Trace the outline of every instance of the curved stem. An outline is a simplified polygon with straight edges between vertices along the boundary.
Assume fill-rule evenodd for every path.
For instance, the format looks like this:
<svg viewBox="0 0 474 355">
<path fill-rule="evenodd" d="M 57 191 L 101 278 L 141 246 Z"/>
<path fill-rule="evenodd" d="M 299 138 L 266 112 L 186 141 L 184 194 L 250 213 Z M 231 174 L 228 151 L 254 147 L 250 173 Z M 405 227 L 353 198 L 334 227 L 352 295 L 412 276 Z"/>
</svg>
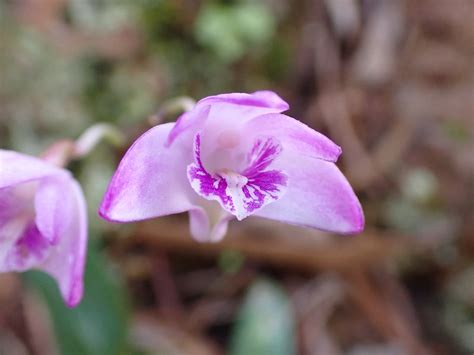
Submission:
<svg viewBox="0 0 474 355">
<path fill-rule="evenodd" d="M 114 126 L 110 124 L 104 123 L 98 123 L 88 128 L 76 141 L 74 145 L 74 149 L 72 157 L 76 159 L 81 158 L 87 155 L 103 140 L 105 140 L 115 146 L 121 146 L 125 141 L 125 136 Z"/>
</svg>

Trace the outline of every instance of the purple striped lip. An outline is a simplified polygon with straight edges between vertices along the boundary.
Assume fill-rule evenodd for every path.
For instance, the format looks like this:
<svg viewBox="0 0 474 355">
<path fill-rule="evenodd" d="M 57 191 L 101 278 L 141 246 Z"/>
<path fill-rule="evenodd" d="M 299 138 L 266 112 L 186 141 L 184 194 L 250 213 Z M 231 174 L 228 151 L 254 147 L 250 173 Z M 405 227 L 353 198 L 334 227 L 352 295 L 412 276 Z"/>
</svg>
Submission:
<svg viewBox="0 0 474 355">
<path fill-rule="evenodd" d="M 209 200 L 216 200 L 226 210 L 236 216 L 238 220 L 242 220 L 267 204 L 277 200 L 283 195 L 286 190 L 288 178 L 284 172 L 277 170 L 266 170 L 276 158 L 280 155 L 282 148 L 278 140 L 271 137 L 260 137 L 255 140 L 251 149 L 246 158 L 247 166 L 243 171 L 236 172 L 228 169 L 222 169 L 211 175 L 205 168 L 201 159 L 201 135 L 196 133 L 194 145 L 194 154 L 195 162 L 188 166 L 188 178 L 194 190 L 201 196 Z"/>
</svg>

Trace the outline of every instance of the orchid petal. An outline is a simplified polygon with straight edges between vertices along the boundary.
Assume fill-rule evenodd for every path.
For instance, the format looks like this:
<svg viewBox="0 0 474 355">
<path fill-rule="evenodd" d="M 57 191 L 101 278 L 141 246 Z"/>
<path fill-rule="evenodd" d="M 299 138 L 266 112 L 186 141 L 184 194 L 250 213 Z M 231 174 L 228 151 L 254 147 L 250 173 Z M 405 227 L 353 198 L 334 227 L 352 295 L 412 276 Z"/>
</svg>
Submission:
<svg viewBox="0 0 474 355">
<path fill-rule="evenodd" d="M 46 178 L 39 183 L 34 200 L 36 215 L 35 221 L 37 227 L 41 233 L 50 243 L 55 244 L 62 235 L 74 217 L 72 214 L 64 214 L 64 208 L 65 198 L 68 197 L 64 193 L 62 184 L 57 183 L 58 179 Z"/>
<path fill-rule="evenodd" d="M 247 106 L 261 109 L 268 112 L 283 112 L 289 110 L 289 104 L 275 93 L 271 91 L 257 91 L 251 94 L 245 93 L 233 93 L 216 95 L 207 97 L 199 101 L 198 105 L 206 104 L 225 103 L 244 106 Z"/>
<path fill-rule="evenodd" d="M 20 263 L 15 259 L 17 258 L 11 256 L 12 253 L 20 252 L 21 247 L 16 245 L 17 241 L 21 239 L 24 234 L 26 229 L 31 226 L 29 219 L 21 214 L 14 213 L 14 210 L 11 210 L 11 213 L 7 214 L 3 213 L 0 218 L 0 272 L 20 271 L 22 269 Z M 0 198 L 2 199 L 6 196 L 5 191 L 0 191 Z M 22 209 L 26 208 L 26 205 L 22 204 L 21 208 L 15 212 L 21 212 Z M 29 232 L 33 233 L 33 230 L 26 231 Z M 27 238 L 26 239 L 31 240 L 31 238 Z"/>
<path fill-rule="evenodd" d="M 39 184 L 43 179 L 17 183 L 0 189 L 0 271 L 24 271 L 35 266 L 47 257 L 50 245 L 49 241 L 42 235 L 34 221 L 34 204 L 33 200 Z M 54 177 L 68 177 L 68 174 L 59 174 Z M 16 153 L 15 155 L 22 159 L 23 155 Z M 31 161 L 34 163 L 36 159 L 31 157 Z"/>
<path fill-rule="evenodd" d="M 49 242 L 43 237 L 34 222 L 30 222 L 22 232 L 20 237 L 8 249 L 4 262 L 5 271 L 17 271 L 21 272 L 37 266 L 41 262 L 47 257 L 50 246 Z"/>
<path fill-rule="evenodd" d="M 166 147 L 169 147 L 180 135 L 182 138 L 182 140 L 192 140 L 196 132 L 199 128 L 206 120 L 208 116 L 211 107 L 208 105 L 204 105 L 202 106 L 196 106 L 193 110 L 183 113 L 178 119 L 176 123 L 172 128 L 169 133 L 166 141 Z M 182 136 L 184 132 L 189 132 L 186 135 Z"/>
<path fill-rule="evenodd" d="M 4 188 L 0 190 L 0 228 L 1 228 L 12 220 L 16 216 L 22 213 L 22 211 L 27 209 L 31 203 L 28 199 L 24 198 L 19 198 L 18 194 L 15 188 Z M 6 237 L 6 232 L 2 229 L 0 229 L 0 240 L 5 239 Z"/>
<path fill-rule="evenodd" d="M 0 271 L 24 271 L 31 268 L 37 268 L 46 272 L 56 279 L 66 303 L 70 306 L 75 306 L 80 300 L 82 296 L 84 261 L 86 252 L 87 234 L 86 205 L 79 185 L 66 170 L 60 169 L 37 158 L 31 157 L 15 152 L 0 150 Z"/>
<path fill-rule="evenodd" d="M 300 155 L 304 155 L 333 162 L 337 160 L 342 151 L 341 148 L 334 143 L 328 138 L 322 134 L 312 129 L 303 123 L 291 117 L 281 114 L 266 114 L 254 118 L 246 123 L 242 130 L 245 132 L 258 132 L 259 135 L 266 135 L 278 137 L 285 150 L 292 150 Z"/>
<path fill-rule="evenodd" d="M 46 259 L 38 268 L 48 273 L 55 278 L 58 284 L 62 295 L 66 303 L 70 307 L 75 307 L 80 301 L 83 294 L 83 278 L 87 245 L 87 214 L 86 203 L 81 189 L 78 183 L 72 179 L 60 181 L 55 181 L 56 186 L 63 186 L 63 194 L 64 198 L 61 207 L 62 207 L 55 216 L 63 219 L 69 222 L 66 229 L 63 224 L 57 223 L 52 224 L 60 230 L 55 232 L 56 235 L 60 231 L 61 235 L 56 245 L 51 248 L 50 253 Z"/>
<path fill-rule="evenodd" d="M 243 93 L 234 93 L 217 95 L 204 98 L 197 103 L 194 109 L 181 115 L 175 126 L 171 131 L 167 141 L 167 145 L 171 145 L 174 140 L 180 135 L 186 131 L 190 131 L 187 139 L 192 138 L 203 126 L 208 120 L 217 119 L 220 125 L 241 123 L 256 116 L 268 113 L 279 113 L 288 110 L 289 105 L 275 93 L 271 91 L 258 91 L 251 94 Z"/>
<path fill-rule="evenodd" d="M 8 187 L 49 176 L 58 175 L 70 175 L 67 171 L 60 169 L 37 158 L 28 156 L 20 153 L 6 150 L 0 150 L 0 188 Z"/>
<path fill-rule="evenodd" d="M 186 211 L 194 207 L 192 201 L 194 194 L 186 178 L 186 167 L 192 159 L 192 149 L 186 149 L 179 144 L 166 145 L 166 140 L 175 123 L 169 123 L 156 126 L 144 133 L 129 149 L 121 161 L 117 170 L 110 183 L 99 212 L 102 217 L 110 221 L 121 222 L 136 221 Z"/>
<path fill-rule="evenodd" d="M 195 138 L 194 151 L 195 159 L 195 163 L 190 164 L 187 169 L 187 173 L 189 181 L 193 189 L 201 196 L 208 200 L 213 200 L 218 201 L 222 208 L 230 212 L 234 212 L 235 210 L 232 197 L 227 194 L 227 184 L 226 180 L 219 177 L 211 175 L 204 167 L 201 160 L 201 139 L 198 133 Z"/>
<path fill-rule="evenodd" d="M 364 216 L 359 202 L 347 180 L 335 164 L 327 161 L 291 154 L 287 154 L 284 160 L 278 164 L 284 166 L 290 182 L 287 187 L 286 193 L 278 200 L 257 211 L 254 215 L 293 224 L 300 225 L 339 233 L 350 234 L 362 231 L 364 224 Z"/>
<path fill-rule="evenodd" d="M 235 217 L 231 214 L 227 213 L 221 209 L 217 213 L 214 211 L 209 211 L 209 208 L 197 207 L 189 210 L 190 230 L 191 234 L 196 241 L 203 242 L 220 242 L 227 232 L 229 221 Z M 216 219 L 213 222 L 212 219 Z"/>
</svg>

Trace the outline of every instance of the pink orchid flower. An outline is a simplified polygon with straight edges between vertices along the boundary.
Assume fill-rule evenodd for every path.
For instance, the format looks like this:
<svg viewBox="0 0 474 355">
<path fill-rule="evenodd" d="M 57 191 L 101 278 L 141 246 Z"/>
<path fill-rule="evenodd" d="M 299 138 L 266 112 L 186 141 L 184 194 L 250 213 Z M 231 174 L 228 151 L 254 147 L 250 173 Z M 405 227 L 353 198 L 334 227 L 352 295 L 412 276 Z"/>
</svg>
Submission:
<svg viewBox="0 0 474 355">
<path fill-rule="evenodd" d="M 116 222 L 129 222 L 189 211 L 191 235 L 198 241 L 218 241 L 226 234 L 228 222 L 234 218 L 241 220 L 252 215 L 297 225 L 345 234 L 361 232 L 365 223 L 360 204 L 351 187 L 335 164 L 342 149 L 326 137 L 298 121 L 283 114 L 290 106 L 272 91 L 259 91 L 252 94 L 239 93 L 225 94 L 204 98 L 195 105 L 193 109 L 183 114 L 176 123 L 168 123 L 155 126 L 138 138 L 125 155 L 110 183 L 99 212 L 104 219 Z"/>
<path fill-rule="evenodd" d="M 83 295 L 83 277 L 87 238 L 87 226 L 86 207 L 83 194 L 79 185 L 73 178 L 69 172 L 43 160 L 7 150 L 0 150 L 0 272 L 23 271 L 34 268 L 39 269 L 49 274 L 57 281 L 62 295 L 67 305 L 72 307 L 78 304 Z"/>
</svg>

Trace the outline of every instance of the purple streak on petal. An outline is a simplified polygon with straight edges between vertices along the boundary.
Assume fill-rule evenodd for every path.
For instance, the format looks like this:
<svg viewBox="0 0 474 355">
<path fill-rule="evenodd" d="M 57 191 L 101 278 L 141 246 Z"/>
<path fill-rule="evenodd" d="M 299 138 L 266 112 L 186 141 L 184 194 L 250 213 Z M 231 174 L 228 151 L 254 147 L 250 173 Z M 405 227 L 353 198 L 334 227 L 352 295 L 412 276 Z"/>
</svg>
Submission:
<svg viewBox="0 0 474 355">
<path fill-rule="evenodd" d="M 336 162 L 342 151 L 341 148 L 324 135 L 318 132 L 301 122 L 291 117 L 281 114 L 270 113 L 258 116 L 245 123 L 244 130 L 248 132 L 257 132 L 262 135 L 277 137 L 285 151 L 293 151 L 297 154 L 329 161 Z"/>
<path fill-rule="evenodd" d="M 280 199 L 256 212 L 255 215 L 291 224 L 299 225 L 333 232 L 347 234 L 359 233 L 364 227 L 364 215 L 360 204 L 350 185 L 344 176 L 334 163 L 301 155 L 293 152 L 284 152 L 276 167 L 283 166 L 291 181 L 284 196 Z"/>
<path fill-rule="evenodd" d="M 24 271 L 36 266 L 44 260 L 48 254 L 51 244 L 42 235 L 34 222 L 30 222 L 26 227 L 22 235 L 15 243 L 12 248 L 8 253 L 5 260 L 6 268 L 12 271 Z"/>
<path fill-rule="evenodd" d="M 248 182 L 246 187 L 254 187 L 270 197 L 275 200 L 279 198 L 279 194 L 281 186 L 286 186 L 288 181 L 288 177 L 280 171 L 276 170 L 266 171 L 260 172 L 248 178 Z"/>
<path fill-rule="evenodd" d="M 278 141 L 273 138 L 257 138 L 250 152 L 247 157 L 248 162 L 248 166 L 242 174 L 248 177 L 253 175 L 266 169 L 281 152 L 282 148 Z"/>
<path fill-rule="evenodd" d="M 188 167 L 188 177 L 193 188 L 198 194 L 209 200 L 217 200 L 225 210 L 233 214 L 240 220 L 246 217 L 267 204 L 280 198 L 284 194 L 287 183 L 287 177 L 283 172 L 275 170 L 264 171 L 281 152 L 281 145 L 273 138 L 257 138 L 248 156 L 248 167 L 241 173 L 226 171 L 222 171 L 213 176 L 207 172 L 201 160 L 201 139 L 198 133 L 195 139 L 195 162 Z"/>
<path fill-rule="evenodd" d="M 288 178 L 283 172 L 276 170 L 264 171 L 280 154 L 283 149 L 277 140 L 271 137 L 269 138 L 257 138 L 251 151 L 248 156 L 249 165 L 242 174 L 248 179 L 247 183 L 242 189 L 244 194 L 243 203 L 245 210 L 244 215 L 247 216 L 267 204 L 280 198 L 286 189 Z"/>
<path fill-rule="evenodd" d="M 227 184 L 226 180 L 219 177 L 214 177 L 210 174 L 207 171 L 204 167 L 201 160 L 201 143 L 200 134 L 197 134 L 195 138 L 194 151 L 195 163 L 189 165 L 187 172 L 191 185 L 195 191 L 208 200 L 216 200 L 221 204 L 223 208 L 232 212 L 234 209 L 232 198 L 226 194 Z"/>
<path fill-rule="evenodd" d="M 33 201 L 38 183 L 37 181 L 32 181 L 21 183 L 0 189 L 0 271 L 23 271 L 36 266 L 45 259 L 50 243 L 41 233 L 34 222 L 34 205 Z"/>
<path fill-rule="evenodd" d="M 54 167 L 36 158 L 13 152 L 0 150 L 0 271 L 24 271 L 31 268 L 35 268 L 48 272 L 57 282 L 67 306 L 74 306 L 80 301 L 82 294 L 82 281 L 87 240 L 86 204 L 80 187 L 68 171 Z"/>
</svg>

